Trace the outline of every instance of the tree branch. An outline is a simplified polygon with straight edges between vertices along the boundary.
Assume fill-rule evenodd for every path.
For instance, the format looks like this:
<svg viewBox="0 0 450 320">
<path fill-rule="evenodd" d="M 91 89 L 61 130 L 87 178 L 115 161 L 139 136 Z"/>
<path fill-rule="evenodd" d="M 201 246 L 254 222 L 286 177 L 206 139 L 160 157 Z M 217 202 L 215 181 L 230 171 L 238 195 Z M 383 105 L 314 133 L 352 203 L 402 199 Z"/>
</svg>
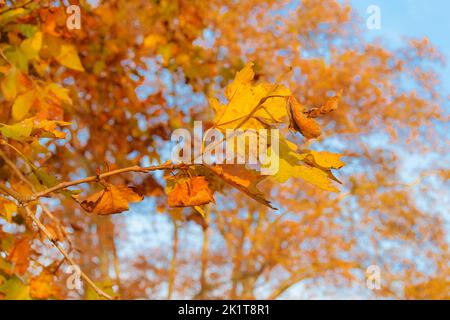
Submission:
<svg viewBox="0 0 450 320">
<path fill-rule="evenodd" d="M 36 217 L 31 211 L 29 207 L 24 207 L 26 211 L 27 216 L 35 223 L 38 228 L 46 237 L 61 253 L 68 262 L 72 265 L 77 267 L 80 271 L 80 275 L 85 281 L 88 285 L 92 287 L 95 292 L 99 295 L 111 301 L 113 298 L 102 290 L 83 272 L 79 266 L 69 255 L 62 247 L 53 237 L 52 235 L 42 223 Z"/>
<path fill-rule="evenodd" d="M 25 203 L 27 203 L 49 195 L 50 194 L 69 187 L 81 184 L 97 181 L 104 178 L 128 172 L 148 172 L 162 170 L 172 170 L 186 168 L 195 165 L 181 164 L 173 164 L 170 163 L 166 164 L 147 167 L 133 166 L 125 168 L 115 170 L 100 174 L 99 175 L 91 176 L 72 181 L 63 182 L 56 185 L 47 189 L 37 193 L 24 200 Z"/>
</svg>

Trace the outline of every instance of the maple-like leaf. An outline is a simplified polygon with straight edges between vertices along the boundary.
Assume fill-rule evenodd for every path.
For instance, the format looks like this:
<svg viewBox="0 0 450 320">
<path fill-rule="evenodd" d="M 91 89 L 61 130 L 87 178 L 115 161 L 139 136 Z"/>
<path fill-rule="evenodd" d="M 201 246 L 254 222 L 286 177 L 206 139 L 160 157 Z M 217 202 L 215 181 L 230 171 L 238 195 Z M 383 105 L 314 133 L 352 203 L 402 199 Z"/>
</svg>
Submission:
<svg viewBox="0 0 450 320">
<path fill-rule="evenodd" d="M 265 128 L 269 124 L 278 124 L 286 117 L 285 98 L 291 94 L 289 89 L 281 85 L 275 85 L 267 83 L 253 84 L 254 75 L 253 68 L 253 63 L 249 62 L 241 71 L 237 72 L 234 81 L 229 84 L 225 89 L 225 95 L 228 100 L 228 105 L 221 105 L 218 100 L 214 98 L 210 98 L 210 104 L 215 112 L 214 122 L 216 127 L 222 130 L 236 128 L 246 117 L 250 117 L 245 123 L 241 125 L 241 129 L 250 128 L 254 129 Z M 260 103 L 262 99 L 270 96 L 275 96 L 268 99 L 252 114 L 254 108 Z"/>
<path fill-rule="evenodd" d="M 178 179 L 167 187 L 168 203 L 169 207 L 177 207 L 198 206 L 206 204 L 214 201 L 213 194 L 209 187 L 208 183 L 204 176 L 197 176 L 190 178 L 184 178 Z"/>
<path fill-rule="evenodd" d="M 305 165 L 305 160 L 309 153 L 301 153 L 295 144 L 281 137 L 279 147 L 279 170 L 274 176 L 275 179 L 280 182 L 284 182 L 292 178 L 300 178 L 324 190 L 337 192 L 338 190 L 332 183 L 330 179 L 334 180 L 329 175 L 327 171 L 317 167 L 309 165 Z M 330 161 L 334 165 L 338 165 L 335 161 Z M 322 159 L 320 160 L 323 162 L 326 160 Z"/>
<path fill-rule="evenodd" d="M 92 195 L 85 200 L 80 203 L 83 209 L 90 213 L 94 213 L 100 215 L 108 215 L 122 212 L 128 210 L 130 202 L 139 202 L 143 200 L 143 197 L 135 192 L 133 189 L 125 185 L 117 185 L 107 184 L 103 190 L 96 193 Z"/>
</svg>

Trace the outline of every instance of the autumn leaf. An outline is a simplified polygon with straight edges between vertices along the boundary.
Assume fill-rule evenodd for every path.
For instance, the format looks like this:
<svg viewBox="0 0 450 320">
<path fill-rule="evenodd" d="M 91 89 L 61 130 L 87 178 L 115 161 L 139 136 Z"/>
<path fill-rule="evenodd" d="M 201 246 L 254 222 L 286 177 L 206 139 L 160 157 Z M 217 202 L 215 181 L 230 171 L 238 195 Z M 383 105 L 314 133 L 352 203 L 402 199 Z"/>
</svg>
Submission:
<svg viewBox="0 0 450 320">
<path fill-rule="evenodd" d="M 241 71 L 237 72 L 234 81 L 229 84 L 225 89 L 225 95 L 228 100 L 228 105 L 221 105 L 215 97 L 210 99 L 211 108 L 215 111 L 215 116 L 214 121 L 217 128 L 223 130 L 236 128 L 244 119 L 249 118 L 240 128 L 248 128 L 257 129 L 266 128 L 268 124 L 279 124 L 286 116 L 286 101 L 284 97 L 288 97 L 291 94 L 289 89 L 281 85 L 274 85 L 267 83 L 253 84 L 254 75 L 253 68 L 253 63 L 249 62 Z M 267 99 L 256 111 L 252 110 L 264 99 L 271 96 L 275 96 Z"/>
<path fill-rule="evenodd" d="M 345 164 L 341 159 L 342 155 L 340 154 L 330 152 L 326 151 L 309 151 L 313 158 L 313 161 L 319 166 L 325 168 L 339 169 L 343 167 Z"/>
<path fill-rule="evenodd" d="M 243 165 L 238 166 L 234 165 L 218 165 L 211 167 L 207 167 L 222 180 L 226 183 L 230 185 L 243 192 L 258 202 L 273 209 L 278 210 L 272 206 L 271 202 L 267 200 L 257 186 L 263 179 L 267 178 L 267 176 L 263 176 L 255 170 L 248 169 Z"/>
<path fill-rule="evenodd" d="M 79 71 L 85 71 L 83 67 L 79 58 L 78 53 L 75 47 L 71 44 L 63 43 L 60 48 L 60 52 L 55 56 L 55 59 L 61 64 L 71 69 Z"/>
<path fill-rule="evenodd" d="M 51 297 L 55 297 L 59 295 L 59 290 L 54 281 L 54 276 L 50 273 L 44 269 L 38 276 L 31 277 L 30 282 L 30 294 L 32 298 L 39 299 L 47 299 Z"/>
<path fill-rule="evenodd" d="M 42 42 L 43 36 L 42 32 L 36 32 L 32 37 L 23 41 L 20 46 L 21 51 L 22 51 L 27 58 L 29 60 L 36 59 L 42 46 Z"/>
<path fill-rule="evenodd" d="M 100 215 L 107 215 L 119 213 L 128 210 L 130 202 L 138 202 L 143 200 L 143 197 L 138 194 L 131 188 L 125 185 L 117 185 L 107 184 L 103 190 L 96 193 L 92 195 L 85 200 L 80 203 L 83 209 L 90 213 L 94 213 Z"/>
<path fill-rule="evenodd" d="M 13 202 L 2 197 L 0 197 L 0 215 L 4 217 L 5 218 L 7 222 L 11 223 L 13 214 L 17 212 L 17 205 Z"/>
<path fill-rule="evenodd" d="M 168 186 L 167 190 L 168 200 L 168 205 L 171 207 L 177 207 L 198 206 L 206 204 L 210 202 L 214 202 L 213 194 L 209 187 L 208 183 L 204 176 L 197 176 L 190 178 L 185 178 L 177 179 L 173 186 Z"/>
<path fill-rule="evenodd" d="M 70 69 L 78 71 L 85 71 L 81 63 L 76 47 L 72 44 L 62 40 L 58 37 L 47 35 L 44 40 L 46 48 L 53 57 L 58 62 L 62 65 Z"/>
<path fill-rule="evenodd" d="M 28 270 L 31 247 L 30 246 L 30 238 L 27 236 L 25 236 L 16 240 L 13 246 L 8 255 L 7 260 L 13 263 L 14 266 L 13 269 L 17 274 L 22 275 Z"/>
<path fill-rule="evenodd" d="M 305 138 L 310 139 L 319 137 L 321 134 L 321 129 L 315 120 L 307 117 L 304 113 L 305 107 L 300 104 L 292 95 L 289 99 L 289 108 L 288 108 L 290 119 L 290 128 L 295 130 L 301 133 Z"/>
<path fill-rule="evenodd" d="M 273 177 L 280 182 L 284 182 L 292 178 L 300 178 L 324 190 L 337 192 L 338 190 L 332 183 L 327 173 L 319 168 L 303 164 L 307 155 L 306 153 L 301 153 L 295 144 L 285 139 L 280 139 L 279 150 L 279 170 Z M 330 161 L 334 166 L 338 163 Z M 326 160 L 322 159 L 320 160 L 324 161 Z"/>
<path fill-rule="evenodd" d="M 317 108 L 314 108 L 310 110 L 306 111 L 306 113 L 309 118 L 313 118 L 325 115 L 336 110 L 338 107 L 340 99 L 342 95 L 342 90 L 338 92 L 338 94 L 328 99 L 324 105 Z"/>
<path fill-rule="evenodd" d="M 36 96 L 35 92 L 32 90 L 20 95 L 16 98 L 12 107 L 12 115 L 15 120 L 22 120 L 27 114 L 34 102 L 35 102 Z"/>
<path fill-rule="evenodd" d="M 0 124 L 0 131 L 5 137 L 20 141 L 24 140 L 29 137 L 32 131 L 33 127 L 33 123 L 32 119 L 26 119 L 18 123 L 12 125 Z"/>
<path fill-rule="evenodd" d="M 31 300 L 30 293 L 30 287 L 26 284 L 21 281 L 17 276 L 13 276 L 0 286 L 0 293 L 4 294 L 4 300 Z"/>
</svg>

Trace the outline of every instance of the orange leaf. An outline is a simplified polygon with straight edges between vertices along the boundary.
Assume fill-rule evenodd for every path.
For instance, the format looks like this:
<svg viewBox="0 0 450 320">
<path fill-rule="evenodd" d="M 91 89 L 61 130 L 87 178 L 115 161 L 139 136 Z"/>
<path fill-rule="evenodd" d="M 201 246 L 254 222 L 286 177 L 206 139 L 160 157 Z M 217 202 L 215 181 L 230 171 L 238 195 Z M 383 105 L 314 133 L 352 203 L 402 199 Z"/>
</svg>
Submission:
<svg viewBox="0 0 450 320">
<path fill-rule="evenodd" d="M 30 294 L 33 298 L 38 299 L 47 299 L 53 296 L 53 297 L 57 296 L 59 292 L 58 288 L 53 281 L 54 276 L 45 270 L 37 276 L 30 279 Z"/>
<path fill-rule="evenodd" d="M 168 193 L 168 205 L 171 207 L 178 207 L 197 206 L 206 204 L 210 202 L 214 201 L 213 194 L 209 187 L 208 183 L 204 176 L 198 176 L 187 179 L 181 179 L 176 182 L 174 187 Z"/>
<path fill-rule="evenodd" d="M 128 205 L 129 202 L 137 202 L 142 201 L 143 197 L 135 192 L 130 187 L 123 185 L 115 186 L 109 183 L 103 190 L 94 194 L 83 201 L 81 203 L 82 208 L 88 212 L 93 213 L 100 215 L 108 215 L 122 212 L 128 210 L 129 206 Z"/>
<path fill-rule="evenodd" d="M 23 275 L 26 271 L 29 265 L 30 247 L 30 238 L 26 236 L 22 238 L 15 241 L 14 245 L 10 251 L 7 260 L 14 264 L 14 272 L 18 273 L 19 275 Z"/>
<path fill-rule="evenodd" d="M 307 117 L 303 112 L 304 108 L 292 95 L 289 99 L 289 108 L 290 122 L 291 120 L 290 127 L 293 129 L 301 133 L 305 137 L 309 139 L 319 137 L 321 134 L 321 129 L 317 122 L 313 119 Z"/>
</svg>

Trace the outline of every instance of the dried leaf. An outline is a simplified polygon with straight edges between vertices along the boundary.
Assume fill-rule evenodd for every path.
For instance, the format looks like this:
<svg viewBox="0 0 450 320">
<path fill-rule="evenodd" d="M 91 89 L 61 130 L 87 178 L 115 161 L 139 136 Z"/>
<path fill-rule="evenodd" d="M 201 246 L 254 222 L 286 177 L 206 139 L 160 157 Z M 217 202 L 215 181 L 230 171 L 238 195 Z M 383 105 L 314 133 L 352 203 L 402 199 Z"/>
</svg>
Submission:
<svg viewBox="0 0 450 320">
<path fill-rule="evenodd" d="M 310 139 L 319 137 L 321 134 L 321 129 L 317 122 L 313 119 L 307 117 L 304 113 L 304 108 L 292 95 L 289 99 L 289 105 L 288 109 L 290 118 L 290 128 L 295 130 L 301 133 L 305 138 Z"/>
<path fill-rule="evenodd" d="M 171 186 L 168 187 L 168 205 L 171 207 L 177 207 L 198 206 L 206 204 L 210 202 L 214 202 L 213 194 L 209 187 L 208 183 L 204 176 L 194 176 L 196 177 L 178 179 L 175 183 L 173 187 Z"/>
<path fill-rule="evenodd" d="M 94 213 L 100 215 L 108 215 L 118 213 L 125 211 L 129 209 L 129 202 L 138 202 L 143 200 L 143 197 L 135 192 L 132 188 L 122 185 L 115 186 L 109 183 L 103 190 L 92 195 L 80 203 L 83 209 L 90 213 Z"/>
</svg>

